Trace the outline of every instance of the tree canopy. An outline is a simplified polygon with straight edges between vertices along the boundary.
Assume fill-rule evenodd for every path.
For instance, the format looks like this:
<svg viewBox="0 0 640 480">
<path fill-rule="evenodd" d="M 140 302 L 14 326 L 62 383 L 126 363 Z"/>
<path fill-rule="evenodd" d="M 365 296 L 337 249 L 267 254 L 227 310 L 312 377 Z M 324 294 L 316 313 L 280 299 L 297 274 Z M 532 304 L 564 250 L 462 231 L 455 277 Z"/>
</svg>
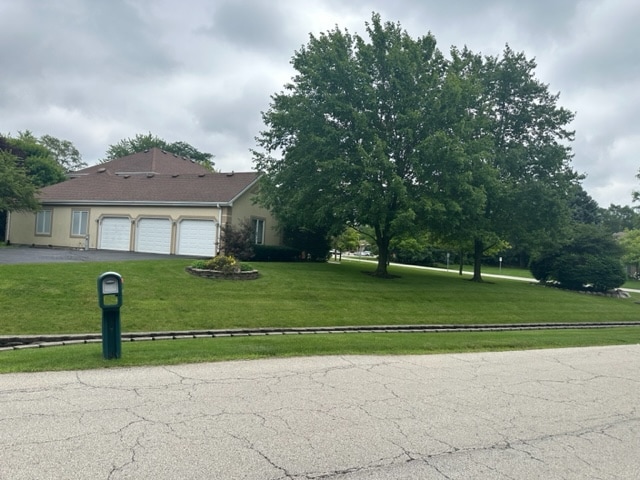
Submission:
<svg viewBox="0 0 640 480">
<path fill-rule="evenodd" d="M 17 138 L 0 136 L 0 211 L 10 211 L 37 210 L 39 205 L 35 197 L 38 188 L 63 181 L 65 177 L 63 168 L 58 164 L 50 151 L 28 132 L 21 132 Z"/>
<path fill-rule="evenodd" d="M 38 203 L 35 197 L 36 191 L 36 187 L 28 176 L 24 168 L 18 167 L 15 156 L 5 150 L 0 150 L 0 212 L 7 211 L 35 211 L 38 207 Z"/>
<path fill-rule="evenodd" d="M 178 141 L 170 143 L 156 136 L 150 132 L 147 134 L 137 134 L 136 137 L 123 139 L 116 143 L 109 146 L 107 150 L 106 155 L 102 162 L 104 162 L 147 150 L 156 147 L 173 154 L 189 158 L 212 170 L 214 169 L 213 154 L 199 151 L 194 147 L 186 142 Z"/>
<path fill-rule="evenodd" d="M 550 94 L 548 87 L 534 77 L 535 62 L 507 47 L 501 56 L 486 57 L 453 47 L 447 60 L 436 47 L 436 41 L 431 33 L 413 40 L 397 23 L 383 23 L 376 13 L 366 25 L 367 39 L 336 28 L 318 36 L 310 35 L 309 43 L 295 53 L 291 62 L 297 73 L 281 92 L 272 95 L 270 107 L 262 116 L 267 128 L 258 135 L 254 160 L 257 169 L 263 173 L 259 199 L 286 225 L 295 225 L 336 235 L 348 225 L 356 229 L 370 225 L 379 254 L 376 275 L 386 276 L 390 242 L 399 235 L 418 234 L 425 230 L 445 242 L 472 245 L 477 262 L 475 279 L 481 281 L 479 259 L 483 252 L 502 241 L 530 243 L 534 235 L 552 235 L 568 216 L 567 190 L 580 179 L 569 166 L 573 133 L 566 128 L 574 114 L 557 106 L 558 95 Z"/>
<path fill-rule="evenodd" d="M 37 138 L 30 130 L 19 131 L 17 137 L 13 140 L 20 143 L 24 149 L 25 147 L 32 152 L 35 152 L 36 156 L 47 157 L 55 161 L 61 168 L 66 173 L 84 168 L 87 164 L 82 160 L 82 156 L 73 143 L 68 140 L 60 139 L 47 134 Z M 45 148 L 34 147 L 34 145 L 38 145 Z M 29 148 L 24 146 L 30 145 Z"/>
<path fill-rule="evenodd" d="M 570 218 L 568 200 L 580 177 L 570 168 L 571 152 L 569 145 L 574 135 L 566 126 L 574 119 L 571 112 L 557 105 L 558 95 L 550 93 L 548 86 L 535 78 L 534 72 L 536 64 L 522 53 L 516 53 L 507 46 L 500 57 L 482 57 L 467 50 L 460 52 L 452 49 L 452 65 L 462 64 L 459 76 L 465 82 L 479 85 L 478 93 L 472 97 L 472 103 L 464 105 L 470 114 L 462 114 L 461 121 L 476 126 L 456 138 L 463 145 L 477 145 L 468 156 L 466 172 L 470 177 L 459 176 L 457 180 L 482 192 L 457 212 L 449 210 L 442 218 L 445 223 L 439 230 L 452 237 L 452 233 L 459 239 L 473 242 L 474 264 L 474 280 L 481 281 L 480 263 L 483 253 L 503 240 L 513 245 L 530 247 L 542 240 L 549 241 L 561 235 Z M 460 218 L 460 222 L 452 222 L 452 218 Z"/>
</svg>

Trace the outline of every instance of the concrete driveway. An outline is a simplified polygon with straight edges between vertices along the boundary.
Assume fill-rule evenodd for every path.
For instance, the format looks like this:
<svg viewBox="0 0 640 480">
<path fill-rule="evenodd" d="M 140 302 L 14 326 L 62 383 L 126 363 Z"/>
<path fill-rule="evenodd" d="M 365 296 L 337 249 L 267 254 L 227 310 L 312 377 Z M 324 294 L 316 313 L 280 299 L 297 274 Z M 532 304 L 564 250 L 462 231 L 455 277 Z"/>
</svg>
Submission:
<svg viewBox="0 0 640 480">
<path fill-rule="evenodd" d="M 0 478 L 13 479 L 237 479 L 330 479 L 334 480 L 393 479 L 640 479 L 640 346 L 609 347 L 515 352 L 417 356 L 360 356 L 300 358 L 70 372 L 0 375 Z"/>
<path fill-rule="evenodd" d="M 0 248 L 0 264 L 41 263 L 66 262 L 88 262 L 111 261 L 176 258 L 177 256 L 173 256 L 145 253 L 98 250 L 78 250 L 53 248 L 23 247 L 7 247 L 5 248 Z"/>
</svg>

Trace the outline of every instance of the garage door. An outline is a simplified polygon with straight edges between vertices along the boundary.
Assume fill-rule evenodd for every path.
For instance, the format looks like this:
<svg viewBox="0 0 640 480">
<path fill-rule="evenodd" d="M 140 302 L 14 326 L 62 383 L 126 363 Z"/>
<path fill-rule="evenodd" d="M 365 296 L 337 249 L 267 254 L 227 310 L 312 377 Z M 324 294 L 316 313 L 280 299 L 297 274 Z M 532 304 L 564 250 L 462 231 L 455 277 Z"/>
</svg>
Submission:
<svg viewBox="0 0 640 480">
<path fill-rule="evenodd" d="M 111 250 L 129 251 L 130 244 L 131 221 L 128 217 L 108 217 L 102 219 L 100 231 L 99 244 L 98 249 Z"/>
<path fill-rule="evenodd" d="M 181 255 L 191 255 L 196 256 L 211 257 L 215 256 L 215 245 L 217 230 L 217 224 L 212 220 L 184 220 L 179 223 L 178 244 L 177 253 Z"/>
<path fill-rule="evenodd" d="M 144 218 L 137 221 L 136 236 L 136 251 L 141 252 L 167 254 L 171 254 L 171 220 L 167 219 L 148 218 Z"/>
</svg>

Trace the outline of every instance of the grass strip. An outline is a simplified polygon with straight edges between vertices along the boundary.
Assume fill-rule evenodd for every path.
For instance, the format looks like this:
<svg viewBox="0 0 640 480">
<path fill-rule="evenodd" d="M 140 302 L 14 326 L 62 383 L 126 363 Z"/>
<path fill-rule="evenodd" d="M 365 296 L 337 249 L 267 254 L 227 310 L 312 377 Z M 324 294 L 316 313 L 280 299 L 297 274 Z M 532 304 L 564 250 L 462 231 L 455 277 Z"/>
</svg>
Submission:
<svg viewBox="0 0 640 480">
<path fill-rule="evenodd" d="M 258 359 L 281 357 L 328 355 L 406 355 L 495 351 L 633 344 L 640 344 L 640 328 L 622 327 L 606 329 L 500 332 L 444 333 L 398 333 L 290 335 L 153 341 L 123 342 L 121 359 L 104 361 L 100 343 L 93 344 L 18 350 L 0 352 L 0 373 L 72 370 L 142 366 Z"/>
</svg>

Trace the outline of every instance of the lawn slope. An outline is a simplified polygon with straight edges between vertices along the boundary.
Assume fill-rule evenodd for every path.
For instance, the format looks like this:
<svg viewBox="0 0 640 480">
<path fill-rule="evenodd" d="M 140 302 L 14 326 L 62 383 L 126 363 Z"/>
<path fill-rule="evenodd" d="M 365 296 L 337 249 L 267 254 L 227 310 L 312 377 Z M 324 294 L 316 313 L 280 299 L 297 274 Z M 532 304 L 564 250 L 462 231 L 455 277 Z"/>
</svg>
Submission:
<svg viewBox="0 0 640 480">
<path fill-rule="evenodd" d="M 124 304 L 121 310 L 122 332 L 259 327 L 279 327 L 402 324 L 438 324 L 621 321 L 640 319 L 640 307 L 637 295 L 630 299 L 617 299 L 587 295 L 547 288 L 525 282 L 488 278 L 486 283 L 478 284 L 452 273 L 391 267 L 390 272 L 401 277 L 385 281 L 362 273 L 373 268 L 365 263 L 351 262 L 318 264 L 312 263 L 279 264 L 275 263 L 255 263 L 262 276 L 254 281 L 209 280 L 191 276 L 183 270 L 189 261 L 183 259 L 106 263 L 67 263 L 40 265 L 3 265 L 0 271 L 0 335 L 100 332 L 101 318 L 96 291 L 96 278 L 105 271 L 117 271 L 124 277 Z"/>
</svg>

